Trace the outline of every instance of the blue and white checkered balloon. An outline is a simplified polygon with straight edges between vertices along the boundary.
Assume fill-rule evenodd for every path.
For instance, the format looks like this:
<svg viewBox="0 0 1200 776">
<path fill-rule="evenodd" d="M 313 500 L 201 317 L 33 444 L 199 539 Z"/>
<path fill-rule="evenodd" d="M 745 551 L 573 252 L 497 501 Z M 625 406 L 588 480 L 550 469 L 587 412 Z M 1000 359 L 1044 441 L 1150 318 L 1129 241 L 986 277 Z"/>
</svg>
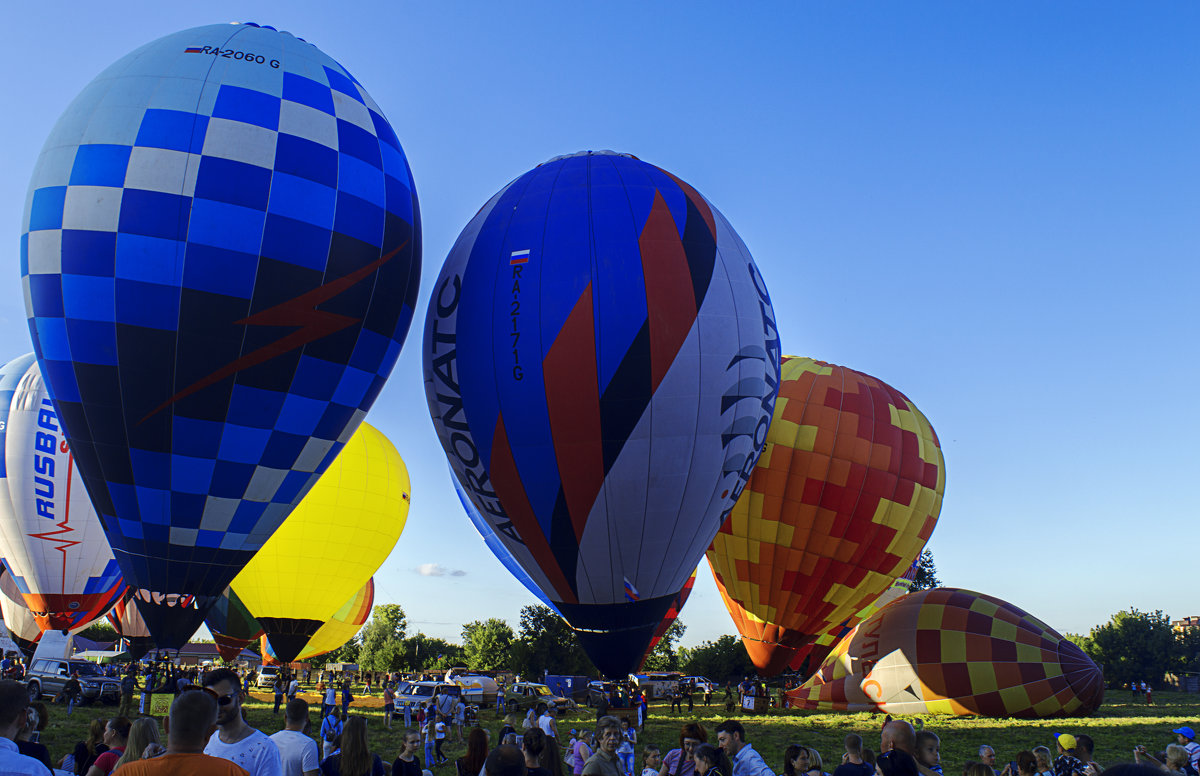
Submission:
<svg viewBox="0 0 1200 776">
<path fill-rule="evenodd" d="M 23 287 L 35 350 L 87 486 L 117 559 L 160 646 L 176 646 L 188 638 L 212 601 L 297 504 L 363 419 L 399 355 L 414 310 L 420 275 L 419 207 L 404 151 L 383 113 L 353 76 L 311 44 L 273 28 L 239 24 L 201 27 L 164 37 L 117 61 L 83 90 L 56 124 L 38 160 L 28 195 L 21 246 Z"/>
</svg>

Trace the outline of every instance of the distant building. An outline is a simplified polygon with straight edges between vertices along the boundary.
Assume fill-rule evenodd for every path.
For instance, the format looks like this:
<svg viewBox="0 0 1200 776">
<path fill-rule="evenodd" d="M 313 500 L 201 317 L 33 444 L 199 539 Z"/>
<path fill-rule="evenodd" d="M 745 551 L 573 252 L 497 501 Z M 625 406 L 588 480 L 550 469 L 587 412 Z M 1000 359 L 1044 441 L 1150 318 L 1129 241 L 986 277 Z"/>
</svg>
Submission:
<svg viewBox="0 0 1200 776">
<path fill-rule="evenodd" d="M 1173 620 L 1171 623 L 1173 631 L 1177 633 L 1181 633 L 1189 630 L 1193 628 L 1200 628 L 1200 616 L 1186 616 L 1181 619 Z"/>
</svg>

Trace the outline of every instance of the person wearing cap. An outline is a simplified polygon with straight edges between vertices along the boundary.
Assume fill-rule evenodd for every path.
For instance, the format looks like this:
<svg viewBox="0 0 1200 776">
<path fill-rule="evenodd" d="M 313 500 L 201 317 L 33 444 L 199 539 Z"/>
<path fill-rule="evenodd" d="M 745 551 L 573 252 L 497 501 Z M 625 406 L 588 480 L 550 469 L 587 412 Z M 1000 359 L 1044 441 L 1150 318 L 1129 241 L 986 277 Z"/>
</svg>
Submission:
<svg viewBox="0 0 1200 776">
<path fill-rule="evenodd" d="M 1192 727 L 1184 726 L 1177 729 L 1173 729 L 1171 732 L 1177 734 L 1177 743 L 1185 749 L 1189 756 L 1189 761 L 1193 770 L 1200 771 L 1200 745 L 1195 740 L 1195 732 Z"/>
<path fill-rule="evenodd" d="M 1056 734 L 1055 741 L 1058 754 L 1053 763 L 1054 776 L 1085 776 L 1085 768 L 1082 762 L 1075 756 L 1076 740 L 1073 735 L 1064 733 Z"/>
</svg>

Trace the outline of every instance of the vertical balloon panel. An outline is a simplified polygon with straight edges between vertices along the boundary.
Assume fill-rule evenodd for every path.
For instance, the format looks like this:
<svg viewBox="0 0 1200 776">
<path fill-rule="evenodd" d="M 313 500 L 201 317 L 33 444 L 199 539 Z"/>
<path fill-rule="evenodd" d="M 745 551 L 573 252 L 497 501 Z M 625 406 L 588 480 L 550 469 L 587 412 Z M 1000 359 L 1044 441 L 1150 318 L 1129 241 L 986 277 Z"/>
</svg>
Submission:
<svg viewBox="0 0 1200 776">
<path fill-rule="evenodd" d="M 650 638 L 739 494 L 762 446 L 777 391 L 778 345 L 769 295 L 748 251 L 723 216 L 690 186 L 665 171 L 627 155 L 588 152 L 549 161 L 515 180 L 489 201 L 461 233 L 434 287 L 425 330 L 426 393 L 434 423 L 456 477 L 512 556 L 573 626 L 601 671 L 620 676 L 635 668 Z"/>
<path fill-rule="evenodd" d="M 302 39 L 256 24 L 199 27 L 162 38 L 121 59 L 85 88 L 59 120 L 41 153 L 29 189 L 21 247 L 23 285 L 35 350 L 85 482 L 126 579 L 161 647 L 182 645 L 197 627 L 207 608 L 292 510 L 349 438 L 380 391 L 398 356 L 414 311 L 420 268 L 419 212 L 411 175 L 396 134 L 366 91 L 342 66 Z"/>
</svg>

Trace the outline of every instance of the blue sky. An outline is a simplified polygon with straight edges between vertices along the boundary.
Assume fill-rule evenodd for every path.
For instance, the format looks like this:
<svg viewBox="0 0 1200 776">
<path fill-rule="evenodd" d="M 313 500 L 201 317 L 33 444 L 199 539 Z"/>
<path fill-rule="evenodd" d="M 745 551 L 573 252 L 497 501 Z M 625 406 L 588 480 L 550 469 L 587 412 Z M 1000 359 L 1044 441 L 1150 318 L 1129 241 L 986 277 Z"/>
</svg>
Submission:
<svg viewBox="0 0 1200 776">
<path fill-rule="evenodd" d="M 270 24 L 312 41 L 354 73 L 388 115 L 409 156 L 422 207 L 425 253 L 420 312 L 399 363 L 368 419 L 392 439 L 410 466 L 414 493 L 408 527 L 377 579 L 379 600 L 401 602 L 415 628 L 456 640 L 462 622 L 494 615 L 516 623 L 520 607 L 534 601 L 493 559 L 462 514 L 425 407 L 417 340 L 431 285 L 456 235 L 481 205 L 509 180 L 554 155 L 602 147 L 632 153 L 683 177 L 722 210 L 752 251 L 774 297 L 784 350 L 850 366 L 883 379 L 908 395 L 928 415 L 943 443 L 948 473 L 943 515 L 931 543 L 943 582 L 1002 597 L 1065 631 L 1084 631 L 1125 607 L 1200 615 L 1194 580 L 1196 450 L 1200 273 L 1200 50 L 1195 46 L 1200 4 L 1083 2 L 569 3 L 278 3 L 213 1 L 202 4 L 10 4 L 0 13 L 11 34 L 0 52 L 7 117 L 0 127 L 0 236 L 11 248 L 10 280 L 0 285 L 2 361 L 30 350 L 16 264 L 26 185 L 44 138 L 67 103 L 105 66 L 143 43 L 184 28 L 235 19 Z M 704 567 L 684 615 L 687 645 L 734 630 Z"/>
</svg>

